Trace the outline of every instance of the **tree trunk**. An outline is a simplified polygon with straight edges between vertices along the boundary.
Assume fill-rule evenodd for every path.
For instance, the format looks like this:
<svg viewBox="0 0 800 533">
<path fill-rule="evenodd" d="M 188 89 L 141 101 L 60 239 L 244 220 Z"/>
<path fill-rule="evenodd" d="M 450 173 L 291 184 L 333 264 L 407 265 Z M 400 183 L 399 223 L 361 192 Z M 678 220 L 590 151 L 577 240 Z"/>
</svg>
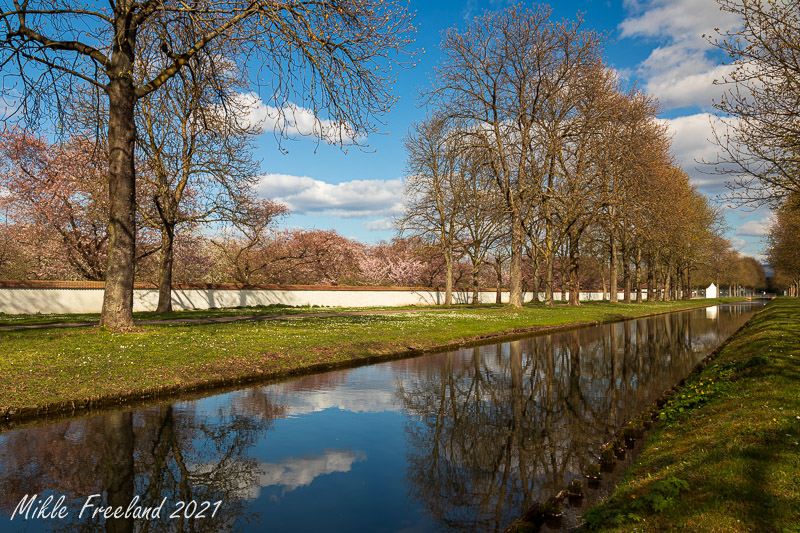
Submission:
<svg viewBox="0 0 800 533">
<path fill-rule="evenodd" d="M 160 259 L 158 284 L 159 288 L 159 298 L 156 312 L 167 313 L 173 312 L 171 294 L 174 254 L 174 224 L 166 224 L 162 227 L 161 234 L 162 239 Z"/>
<path fill-rule="evenodd" d="M 624 289 L 625 291 L 624 302 L 629 304 L 632 302 L 631 297 L 632 288 L 631 283 L 631 277 L 629 271 L 624 278 Z"/>
<path fill-rule="evenodd" d="M 132 411 L 125 412 L 111 412 L 104 416 L 103 431 L 104 437 L 106 505 L 113 507 L 127 508 L 134 496 L 134 437 Z M 134 519 L 130 517 L 111 518 L 106 519 L 105 531 L 109 533 L 129 533 L 134 531 Z M 101 501 L 94 502 L 99 505 Z"/>
<path fill-rule="evenodd" d="M 502 301 L 502 292 L 501 288 L 502 284 L 502 265 L 500 261 L 496 257 L 494 264 L 495 271 L 496 277 L 496 303 L 501 305 Z"/>
<path fill-rule="evenodd" d="M 664 277 L 664 301 L 671 301 L 671 293 L 672 289 L 671 282 L 671 269 L 666 267 Z"/>
<path fill-rule="evenodd" d="M 691 283 L 691 268 L 687 266 L 686 271 L 686 289 L 687 293 L 685 297 L 686 301 L 691 299 L 692 292 Z"/>
<path fill-rule="evenodd" d="M 555 253 L 548 250 L 545 259 L 545 304 L 548 306 L 554 306 L 553 276 Z"/>
<path fill-rule="evenodd" d="M 662 292 L 661 277 L 660 268 L 653 266 L 653 282 L 654 286 L 653 291 L 654 291 L 653 298 L 654 301 L 662 301 Z"/>
<path fill-rule="evenodd" d="M 472 283 L 473 287 L 472 304 L 476 306 L 479 302 L 479 282 L 480 268 L 480 264 L 473 261 Z"/>
<path fill-rule="evenodd" d="M 629 261 L 628 260 L 627 245 L 623 243 L 622 250 L 622 258 L 623 280 L 624 294 L 623 299 L 624 303 L 631 304 L 631 299 L 630 295 L 631 291 L 631 277 Z"/>
<path fill-rule="evenodd" d="M 565 246 L 562 252 L 561 257 L 560 263 L 561 277 L 561 302 L 567 302 L 567 298 L 568 284 L 571 282 L 569 274 L 569 269 L 571 266 L 568 262 L 567 258 L 568 254 L 567 246 Z"/>
<path fill-rule="evenodd" d="M 521 265 L 523 242 L 522 222 L 517 214 L 512 217 L 511 253 L 509 273 L 510 277 L 510 288 L 509 303 L 511 307 L 518 308 L 522 308 L 522 272 Z"/>
<path fill-rule="evenodd" d="M 116 44 L 112 60 L 115 64 L 113 71 L 126 74 L 113 75 L 108 89 L 109 101 L 108 147 L 109 151 L 109 236 L 107 273 L 100 325 L 119 331 L 132 329 L 134 325 L 132 316 L 135 255 L 135 181 L 134 150 L 136 127 L 134 118 L 135 92 L 131 76 L 133 51 L 121 52 L 117 47 L 127 48 L 128 41 L 121 44 Z"/>
<path fill-rule="evenodd" d="M 648 302 L 654 301 L 655 297 L 654 292 L 654 272 L 652 262 L 652 258 L 649 258 L 648 261 L 647 286 L 647 298 Z"/>
<path fill-rule="evenodd" d="M 569 252 L 569 266 L 570 290 L 569 305 L 574 306 L 580 305 L 580 290 L 579 267 L 578 251 L 579 239 L 579 233 L 576 231 L 570 233 Z"/>
<path fill-rule="evenodd" d="M 617 251 L 616 242 L 612 234 L 609 245 L 610 257 L 610 271 L 609 280 L 610 302 L 614 303 L 618 303 L 618 272 Z"/>
<path fill-rule="evenodd" d="M 636 303 L 642 303 L 641 273 L 641 267 L 642 255 L 641 248 L 637 247 L 636 259 L 635 272 L 635 281 L 636 299 Z"/>
<path fill-rule="evenodd" d="M 453 279 L 453 267 L 452 250 L 448 249 L 445 251 L 446 275 L 446 279 L 445 300 L 444 305 L 452 305 Z"/>
</svg>

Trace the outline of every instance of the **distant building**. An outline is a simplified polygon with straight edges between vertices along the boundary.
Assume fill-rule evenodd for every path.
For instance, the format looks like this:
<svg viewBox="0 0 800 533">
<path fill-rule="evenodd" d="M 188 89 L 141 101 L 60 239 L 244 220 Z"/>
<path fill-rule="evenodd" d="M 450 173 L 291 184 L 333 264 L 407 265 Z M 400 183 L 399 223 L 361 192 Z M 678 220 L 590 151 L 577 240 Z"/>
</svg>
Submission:
<svg viewBox="0 0 800 533">
<path fill-rule="evenodd" d="M 718 290 L 714 283 L 711 283 L 705 290 L 705 297 L 708 298 L 717 298 L 718 296 Z"/>
</svg>

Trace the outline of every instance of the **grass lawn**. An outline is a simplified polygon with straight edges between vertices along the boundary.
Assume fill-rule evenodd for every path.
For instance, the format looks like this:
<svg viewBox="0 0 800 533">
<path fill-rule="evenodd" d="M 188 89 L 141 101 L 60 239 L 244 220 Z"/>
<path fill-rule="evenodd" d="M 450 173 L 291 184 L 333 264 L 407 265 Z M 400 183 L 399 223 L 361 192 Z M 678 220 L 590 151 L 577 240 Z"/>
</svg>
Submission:
<svg viewBox="0 0 800 533">
<path fill-rule="evenodd" d="M 800 532 L 800 299 L 779 298 L 751 320 L 701 373 L 688 379 L 685 385 L 660 412 L 664 421 L 648 440 L 639 459 L 610 498 L 584 515 L 588 528 L 603 531 Z"/>
<path fill-rule="evenodd" d="M 551 308 L 535 305 L 516 311 L 508 309 L 457 309 L 441 312 L 420 312 L 392 315 L 370 315 L 291 318 L 276 321 L 199 324 L 170 324 L 146 326 L 136 333 L 112 333 L 101 328 L 57 329 L 0 331 L 0 417 L 32 415 L 45 405 L 50 412 L 95 404 L 112 399 L 135 398 L 251 379 L 283 376 L 295 371 L 372 357 L 408 353 L 514 331 L 614 320 L 712 304 L 714 299 L 634 304 L 591 303 L 575 308 L 562 305 Z"/>
<path fill-rule="evenodd" d="M 282 315 L 312 313 L 333 313 L 370 310 L 417 309 L 423 309 L 427 307 L 415 306 L 356 308 L 346 307 L 292 306 L 276 304 L 265 306 L 204 309 L 175 311 L 170 313 L 144 312 L 133 312 L 134 320 L 153 320 L 211 318 L 233 316 L 259 316 Z M 100 318 L 100 313 L 63 313 L 41 314 L 12 314 L 0 313 L 0 326 L 64 324 L 89 322 L 97 324 Z M 449 306 L 430 306 L 429 309 L 455 308 L 470 308 L 474 306 L 461 304 Z M 486 304 L 482 307 L 492 304 Z"/>
</svg>

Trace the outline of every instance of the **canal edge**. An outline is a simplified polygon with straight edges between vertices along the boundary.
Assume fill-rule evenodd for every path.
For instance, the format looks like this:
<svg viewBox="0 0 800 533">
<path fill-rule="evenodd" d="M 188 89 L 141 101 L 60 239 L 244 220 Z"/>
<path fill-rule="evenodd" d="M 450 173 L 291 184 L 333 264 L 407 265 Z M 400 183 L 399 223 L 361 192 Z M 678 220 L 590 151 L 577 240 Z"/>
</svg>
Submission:
<svg viewBox="0 0 800 533">
<path fill-rule="evenodd" d="M 541 502 L 536 502 L 521 513 L 502 533 L 538 532 L 546 522 L 560 522 L 562 505 L 567 498 L 584 498 L 584 479 L 588 488 L 596 488 L 601 478 L 600 473 L 613 471 L 616 463 L 624 459 L 626 452 L 633 449 L 637 441 L 644 442 L 660 424 L 660 415 L 667 402 L 683 389 L 688 378 L 699 374 L 715 359 L 726 346 L 742 333 L 757 315 L 765 311 L 768 306 L 764 306 L 733 332 L 730 336 L 699 362 L 677 383 L 663 392 L 649 405 L 617 431 L 611 439 L 599 447 L 600 453 L 596 462 L 590 464 L 580 479 L 570 481 L 567 486 L 555 495 Z M 570 531 L 582 531 L 582 523 Z M 641 445 L 636 452 L 637 456 L 642 450 Z M 624 477 L 623 471 L 617 481 Z"/>
<path fill-rule="evenodd" d="M 59 419 L 85 415 L 90 416 L 95 411 L 140 407 L 187 395 L 205 396 L 211 392 L 231 392 L 258 383 L 264 384 L 318 373 L 345 369 L 445 352 L 503 341 L 511 341 L 599 325 L 617 323 L 709 307 L 708 303 L 699 304 L 677 310 L 662 311 L 631 317 L 616 316 L 605 320 L 569 323 L 550 326 L 530 326 L 458 339 L 448 343 L 418 348 L 412 347 L 385 353 L 377 353 L 334 362 L 324 362 L 291 369 L 252 373 L 234 377 L 144 389 L 136 392 L 98 396 L 17 408 L 0 408 L 0 433 L 31 425 L 54 422 Z M 719 303 L 710 305 L 725 305 Z"/>
</svg>

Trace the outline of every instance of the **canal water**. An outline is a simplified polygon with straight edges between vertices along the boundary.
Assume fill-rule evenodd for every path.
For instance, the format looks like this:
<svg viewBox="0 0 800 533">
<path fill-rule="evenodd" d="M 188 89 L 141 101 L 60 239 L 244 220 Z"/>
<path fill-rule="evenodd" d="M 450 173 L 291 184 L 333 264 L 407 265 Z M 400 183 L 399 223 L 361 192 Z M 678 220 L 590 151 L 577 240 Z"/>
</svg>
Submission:
<svg viewBox="0 0 800 533">
<path fill-rule="evenodd" d="M 204 531 L 335 532 L 502 531 L 525 507 L 555 494 L 597 458 L 599 447 L 750 318 L 760 305 L 743 303 L 669 314 L 314 375 L 218 395 L 133 410 L 113 412 L 0 433 L 0 531 Z"/>
</svg>

